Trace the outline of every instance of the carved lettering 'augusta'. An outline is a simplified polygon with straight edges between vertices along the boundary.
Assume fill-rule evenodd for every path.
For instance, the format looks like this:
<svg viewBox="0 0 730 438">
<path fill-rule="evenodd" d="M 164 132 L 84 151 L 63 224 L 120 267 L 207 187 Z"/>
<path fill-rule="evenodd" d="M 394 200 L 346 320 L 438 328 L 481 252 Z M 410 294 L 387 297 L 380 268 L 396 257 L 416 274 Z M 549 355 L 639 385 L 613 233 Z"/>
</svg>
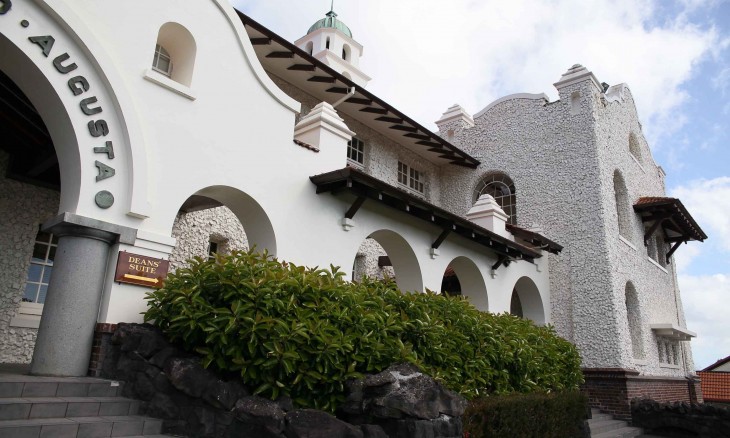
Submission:
<svg viewBox="0 0 730 438">
<path fill-rule="evenodd" d="M 9 0 L 0 0 L 0 15 L 3 15 L 10 11 L 12 7 L 12 2 Z"/>
<path fill-rule="evenodd" d="M 101 107 L 90 108 L 89 105 L 97 102 L 96 95 L 88 98 L 83 99 L 80 103 L 80 107 L 82 111 L 85 115 L 92 115 L 97 114 L 103 112 Z"/>
<path fill-rule="evenodd" d="M 89 90 L 90 86 L 89 82 L 82 76 L 76 76 L 68 80 L 68 85 L 71 90 L 75 96 L 77 96 Z"/>
<path fill-rule="evenodd" d="M 115 169 L 99 161 L 95 161 L 95 165 L 98 170 L 98 174 L 96 177 L 96 181 L 98 182 L 105 179 L 115 176 Z"/>
<path fill-rule="evenodd" d="M 88 127 L 90 134 L 94 137 L 106 136 L 109 132 L 109 130 L 106 120 L 97 120 L 95 121 L 93 120 L 88 122 Z"/>
<path fill-rule="evenodd" d="M 66 74 L 76 69 L 77 69 L 77 65 L 74 63 L 69 64 L 66 66 L 63 65 L 63 62 L 68 60 L 70 57 L 67 53 L 63 53 L 54 59 L 53 62 L 54 67 L 62 74 Z"/>
<path fill-rule="evenodd" d="M 53 47 L 55 40 L 52 36 L 48 35 L 43 36 L 35 36 L 29 37 L 29 40 L 40 47 L 44 56 L 48 57 Z"/>
<path fill-rule="evenodd" d="M 105 146 L 106 147 L 94 147 L 94 149 L 93 149 L 95 153 L 106 153 L 109 159 L 113 159 L 114 157 L 114 152 L 113 145 L 111 141 L 106 141 Z"/>
</svg>

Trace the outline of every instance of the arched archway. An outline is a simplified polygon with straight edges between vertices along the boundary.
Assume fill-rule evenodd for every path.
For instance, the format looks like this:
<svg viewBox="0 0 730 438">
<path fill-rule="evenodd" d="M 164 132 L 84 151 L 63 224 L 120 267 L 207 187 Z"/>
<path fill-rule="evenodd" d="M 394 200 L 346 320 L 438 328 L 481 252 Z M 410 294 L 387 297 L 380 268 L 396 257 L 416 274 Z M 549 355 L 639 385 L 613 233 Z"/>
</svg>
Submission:
<svg viewBox="0 0 730 438">
<path fill-rule="evenodd" d="M 515 314 L 523 318 L 532 320 L 535 324 L 544 325 L 546 322 L 544 306 L 540 294 L 539 290 L 533 280 L 528 277 L 522 277 L 516 283 L 513 289 L 511 303 L 511 313 Z M 519 309 L 521 314 L 517 314 Z"/>
<path fill-rule="evenodd" d="M 238 242 L 230 249 L 243 249 L 250 247 L 262 252 L 266 250 L 270 254 L 275 256 L 277 251 L 276 238 L 272 223 L 267 214 L 259 203 L 253 197 L 238 189 L 222 185 L 203 188 L 192 195 L 180 205 L 182 213 L 199 212 L 208 209 L 226 207 L 219 217 L 229 219 L 231 215 L 240 222 L 241 228 L 234 224 L 221 228 L 211 228 L 209 237 L 213 243 L 220 243 L 224 240 Z"/>
<path fill-rule="evenodd" d="M 633 283 L 629 281 L 626 283 L 625 290 L 625 303 L 627 314 L 627 321 L 629 330 L 632 354 L 635 359 L 644 359 L 644 348 L 642 336 L 642 321 L 638 295 L 635 287 Z"/>
<path fill-rule="evenodd" d="M 386 267 L 392 267 L 392 272 L 399 289 L 404 292 L 422 292 L 424 288 L 421 270 L 415 253 L 408 242 L 399 234 L 392 230 L 382 229 L 370 234 L 360 247 L 354 261 L 354 276 L 356 280 L 358 276 L 370 274 L 365 270 L 361 270 L 363 266 L 375 263 L 381 268 Z M 377 245 L 367 245 L 369 240 Z M 385 254 L 378 251 L 378 245 Z M 366 259 L 370 259 L 372 263 L 368 263 Z"/>
<path fill-rule="evenodd" d="M 613 182 L 619 234 L 625 238 L 631 239 L 631 215 L 632 211 L 629 203 L 628 192 L 623 175 L 619 170 L 615 170 L 613 176 Z"/>
<path fill-rule="evenodd" d="M 473 305 L 478 309 L 482 311 L 488 311 L 488 297 L 486 285 L 483 277 L 476 264 L 470 259 L 460 255 L 451 261 L 445 273 L 442 285 L 442 292 L 451 295 L 462 295 Z M 458 285 L 458 294 L 454 287 Z"/>
</svg>

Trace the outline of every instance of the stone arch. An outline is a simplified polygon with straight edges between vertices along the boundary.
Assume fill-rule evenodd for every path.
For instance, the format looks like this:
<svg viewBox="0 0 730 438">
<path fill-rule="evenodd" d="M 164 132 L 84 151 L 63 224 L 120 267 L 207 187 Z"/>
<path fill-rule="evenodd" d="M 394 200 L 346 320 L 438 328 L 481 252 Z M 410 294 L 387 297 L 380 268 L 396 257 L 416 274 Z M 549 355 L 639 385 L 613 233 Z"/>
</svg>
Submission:
<svg viewBox="0 0 730 438">
<path fill-rule="evenodd" d="M 482 274 L 476 264 L 470 259 L 464 256 L 458 256 L 449 263 L 447 270 L 451 269 L 458 280 L 460 288 L 459 294 L 464 296 L 468 301 L 478 309 L 482 311 L 489 311 L 487 287 Z"/>
<path fill-rule="evenodd" d="M 169 54 L 172 64 L 172 68 L 169 76 L 173 80 L 188 87 L 191 86 L 196 57 L 197 47 L 195 40 L 191 33 L 185 27 L 178 23 L 172 22 L 167 22 L 160 27 L 157 39 L 157 44 L 166 50 Z"/>
<path fill-rule="evenodd" d="M 0 33 L 0 70 L 7 75 L 28 98 L 43 121 L 52 140 L 58 161 L 61 186 L 61 193 L 59 207 L 59 211 L 76 211 L 80 198 L 80 190 L 82 183 L 81 160 L 78 138 L 69 114 L 64 103 L 49 81 L 37 66 L 12 42 Z"/>
<path fill-rule="evenodd" d="M 613 184 L 618 225 L 619 234 L 625 238 L 630 239 L 631 219 L 631 207 L 629 204 L 628 192 L 623 175 L 619 170 L 615 170 L 613 176 Z"/>
<path fill-rule="evenodd" d="M 632 354 L 635 359 L 644 359 L 644 348 L 642 334 L 642 320 L 638 296 L 636 289 L 633 283 L 630 281 L 626 283 L 625 290 L 625 303 L 627 314 L 627 321 L 629 330 Z"/>
<path fill-rule="evenodd" d="M 545 311 L 539 289 L 532 279 L 528 277 L 521 277 L 516 283 L 513 289 L 512 296 L 512 304 L 518 303 L 522 314 L 517 316 L 532 320 L 535 324 L 542 325 L 546 324 Z"/>
<path fill-rule="evenodd" d="M 244 230 L 248 246 L 262 252 L 266 250 L 270 254 L 275 256 L 277 251 L 276 238 L 272 223 L 263 207 L 252 197 L 246 193 L 233 187 L 219 185 L 221 186 L 210 186 L 197 191 L 181 205 L 199 205 L 199 209 L 212 208 L 223 206 L 227 207 L 240 222 Z"/>
<path fill-rule="evenodd" d="M 386 252 L 395 272 L 396 282 L 400 290 L 404 292 L 422 292 L 424 289 L 422 274 L 418 260 L 410 244 L 399 234 L 391 230 L 385 229 L 381 229 L 370 234 L 368 237 L 374 239 Z"/>
</svg>

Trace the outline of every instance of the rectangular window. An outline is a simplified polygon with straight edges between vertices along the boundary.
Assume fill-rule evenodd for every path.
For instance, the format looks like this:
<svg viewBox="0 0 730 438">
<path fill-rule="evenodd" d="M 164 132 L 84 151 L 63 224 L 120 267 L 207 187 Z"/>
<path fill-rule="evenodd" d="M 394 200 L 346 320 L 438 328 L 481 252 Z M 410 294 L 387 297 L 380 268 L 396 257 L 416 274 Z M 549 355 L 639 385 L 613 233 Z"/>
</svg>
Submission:
<svg viewBox="0 0 730 438">
<path fill-rule="evenodd" d="M 348 142 L 347 158 L 350 161 L 357 164 L 362 165 L 364 164 L 364 145 L 363 141 L 355 137 L 353 137 L 351 141 Z"/>
<path fill-rule="evenodd" d="M 424 193 L 423 173 L 419 171 L 409 167 L 405 164 L 399 161 L 398 164 L 398 182 L 403 185 L 412 190 L 422 194 Z"/>
<path fill-rule="evenodd" d="M 219 249 L 219 245 L 217 242 L 213 241 L 209 241 L 208 255 L 208 259 L 210 260 L 214 260 L 216 255 L 217 254 L 218 254 Z"/>
<path fill-rule="evenodd" d="M 24 294 L 22 300 L 23 302 L 40 304 L 44 303 L 53 267 L 58 240 L 53 234 L 39 231 L 37 235 L 28 271 Z"/>
</svg>

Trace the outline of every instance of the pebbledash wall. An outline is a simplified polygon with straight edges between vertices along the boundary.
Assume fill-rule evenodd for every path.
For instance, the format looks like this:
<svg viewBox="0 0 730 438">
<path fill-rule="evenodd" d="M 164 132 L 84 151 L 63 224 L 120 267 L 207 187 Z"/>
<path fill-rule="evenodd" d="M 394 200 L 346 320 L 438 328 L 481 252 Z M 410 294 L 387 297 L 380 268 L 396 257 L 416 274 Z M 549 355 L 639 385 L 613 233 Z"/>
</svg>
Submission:
<svg viewBox="0 0 730 438">
<path fill-rule="evenodd" d="M 61 194 L 4 178 L 1 184 L 17 187 L 15 196 L 4 198 L 2 215 L 25 209 L 2 224 L 3 254 L 6 242 L 14 242 L 13 258 L 3 258 L 2 321 L 0 327 L 3 361 L 29 362 L 34 374 L 85 375 L 96 325 L 107 332 L 115 322 L 139 322 L 146 307 L 144 296 L 148 288 L 114 282 L 115 264 L 120 251 L 167 259 L 178 267 L 191 254 L 206 255 L 211 236 L 232 248 L 254 246 L 291 262 L 311 266 L 339 265 L 347 272 L 368 247 L 381 251 L 369 238 L 373 237 L 390 254 L 400 288 L 409 291 L 438 290 L 449 264 L 474 279 L 470 297 L 480 308 L 497 312 L 508 311 L 514 285 L 528 285 L 525 293 L 534 298 L 537 323 L 551 323 L 547 257 L 515 261 L 492 276 L 497 254 L 481 245 L 455 234 L 444 241 L 436 254 L 430 249 L 442 228 L 371 201 L 365 204 L 346 228 L 341 222 L 352 201 L 348 196 L 318 195 L 309 177 L 346 167 L 347 144 L 357 128 L 369 142 L 368 171 L 395 186 L 399 158 L 428 172 L 424 198 L 438 204 L 440 167 L 350 119 L 344 122 L 330 105 L 301 97 L 311 107 L 300 117 L 300 103 L 278 88 L 261 66 L 240 18 L 225 0 L 159 2 L 145 6 L 145 13 L 120 3 L 57 0 L 1 1 L 0 12 L 0 68 L 30 100 L 47 126 L 58 156 L 61 179 Z M 34 234 L 41 224 L 59 236 L 57 253 L 34 349 L 32 327 L 18 328 L 8 321 L 20 315 L 25 271 L 32 252 Z M 171 42 L 178 68 L 189 73 L 185 78 L 167 77 L 150 68 L 156 45 L 169 31 L 179 36 Z M 194 195 L 213 199 L 226 208 L 180 214 L 181 207 Z M 307 116 L 309 148 L 294 142 L 294 127 Z M 364 264 L 363 271 L 389 271 Z M 188 42 L 184 48 L 174 46 L 179 40 Z M 74 308 L 73 317 L 65 309 Z"/>
<path fill-rule="evenodd" d="M 663 400 L 690 400 L 689 389 L 697 386 L 684 378 L 695 373 L 689 343 L 668 339 L 651 329 L 651 324 L 671 324 L 676 327 L 686 327 L 673 262 L 667 265 L 662 259 L 668 248 L 662 247 L 657 258 L 655 240 L 645 247 L 643 239 L 645 227 L 630 207 L 640 197 L 665 196 L 663 169 L 655 164 L 641 130 L 633 98 L 627 86 L 623 84 L 604 89 L 592 73 L 576 64 L 555 84 L 561 99 L 550 103 L 546 95 L 520 94 L 504 97 L 491 104 L 472 118 L 459 107 L 451 108 L 438 123 L 441 135 L 452 135 L 454 143 L 483 161 L 481 172 L 503 171 L 515 182 L 518 222 L 522 227 L 543 230 L 566 247 L 559 256 L 550 255 L 551 304 L 554 324 L 558 332 L 580 348 L 587 381 L 585 388 L 593 405 L 624 417 L 630 414 L 628 399 L 641 395 Z M 455 212 L 469 204 L 479 178 L 474 175 L 452 172 L 445 178 L 443 198 Z M 616 206 L 615 178 L 619 172 L 626 186 L 628 205 Z M 628 217 L 626 230 L 619 231 L 619 213 Z"/>
</svg>

